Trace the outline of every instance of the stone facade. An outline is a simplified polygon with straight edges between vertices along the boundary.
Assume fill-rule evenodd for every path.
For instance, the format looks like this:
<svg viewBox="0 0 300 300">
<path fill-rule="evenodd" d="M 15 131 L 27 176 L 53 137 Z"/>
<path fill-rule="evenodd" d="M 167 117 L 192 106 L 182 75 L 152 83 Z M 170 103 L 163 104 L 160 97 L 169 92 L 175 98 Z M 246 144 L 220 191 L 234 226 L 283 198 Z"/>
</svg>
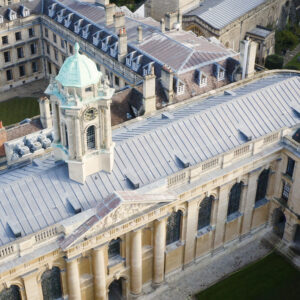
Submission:
<svg viewBox="0 0 300 300">
<path fill-rule="evenodd" d="M 294 139 L 297 128 L 284 128 L 246 143 L 239 147 L 196 165 L 189 167 L 167 177 L 165 181 L 160 181 L 140 188 L 136 191 L 115 192 L 96 205 L 95 209 L 88 210 L 44 229 L 29 236 L 20 238 L 0 249 L 0 285 L 3 292 L 8 292 L 7 288 L 18 286 L 21 299 L 42 299 L 47 292 L 44 273 L 59 268 L 60 274 L 61 297 L 71 299 L 110 299 L 121 294 L 126 299 L 143 298 L 143 289 L 163 284 L 166 277 L 204 259 L 208 260 L 216 254 L 229 248 L 250 236 L 254 236 L 263 229 L 277 230 L 279 224 L 283 235 L 283 243 L 294 246 L 296 231 L 299 226 L 300 200 L 298 191 L 300 174 L 299 142 Z M 228 216 L 230 193 L 235 185 L 241 186 L 241 193 L 238 213 Z M 210 219 L 207 227 L 199 228 L 199 211 L 203 200 L 211 197 Z M 264 198 L 257 201 L 257 193 L 261 175 L 268 170 L 269 178 Z M 179 215 L 177 237 L 170 239 L 170 216 Z M 279 211 L 283 213 L 286 221 L 272 217 Z M 257 76 L 254 80 L 276 74 L 275 71 Z M 287 197 L 283 193 L 285 183 L 291 185 Z M 241 87 L 250 80 L 234 85 Z M 224 92 L 224 87 L 215 92 Z"/>
</svg>

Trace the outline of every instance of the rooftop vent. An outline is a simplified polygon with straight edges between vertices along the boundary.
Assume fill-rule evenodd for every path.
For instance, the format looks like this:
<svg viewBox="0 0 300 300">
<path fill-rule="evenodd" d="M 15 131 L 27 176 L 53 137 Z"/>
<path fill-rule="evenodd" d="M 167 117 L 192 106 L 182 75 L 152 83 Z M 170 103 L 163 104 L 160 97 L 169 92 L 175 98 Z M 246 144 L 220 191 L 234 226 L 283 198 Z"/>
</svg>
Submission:
<svg viewBox="0 0 300 300">
<path fill-rule="evenodd" d="M 8 8 L 7 12 L 7 16 L 8 20 L 11 20 L 9 21 L 17 19 L 17 13 L 13 10 L 9 8 Z"/>
<path fill-rule="evenodd" d="M 64 18 L 64 14 L 66 10 L 65 8 L 61 9 L 57 14 L 57 20 L 59 23 L 63 23 L 62 22 Z"/>
<path fill-rule="evenodd" d="M 15 238 L 18 238 L 22 236 L 21 229 L 20 225 L 12 221 L 8 221 L 7 223 Z"/>
<path fill-rule="evenodd" d="M 229 90 L 225 90 L 224 93 L 224 95 L 236 96 L 237 94 L 233 91 Z"/>
<path fill-rule="evenodd" d="M 133 187 L 135 189 L 139 188 L 140 186 L 140 181 L 135 174 L 131 173 L 132 172 L 127 172 L 125 175 L 125 176 L 128 181 Z"/>
<path fill-rule="evenodd" d="M 74 212 L 76 214 L 80 213 L 82 210 L 81 206 L 79 202 L 76 198 L 72 197 L 68 197 L 67 200 Z"/>
<path fill-rule="evenodd" d="M 26 7 L 22 5 L 20 7 L 20 13 L 22 17 L 26 17 L 30 15 L 30 10 Z"/>
<path fill-rule="evenodd" d="M 300 105 L 298 103 L 294 103 L 291 108 L 292 108 L 292 109 L 295 113 L 298 118 L 300 118 Z"/>
<path fill-rule="evenodd" d="M 246 139 L 244 140 L 248 141 L 252 140 L 252 134 L 248 127 L 244 124 L 240 124 L 238 130 L 243 139 Z"/>
<path fill-rule="evenodd" d="M 176 156 L 175 157 L 177 161 L 181 164 L 183 168 L 186 168 L 190 166 L 191 164 L 188 158 L 186 158 L 183 154 L 179 153 L 178 153 L 174 155 Z"/>
<path fill-rule="evenodd" d="M 171 113 L 167 112 L 163 112 L 165 113 L 162 113 L 161 118 L 164 119 L 174 119 L 174 117 Z"/>
</svg>

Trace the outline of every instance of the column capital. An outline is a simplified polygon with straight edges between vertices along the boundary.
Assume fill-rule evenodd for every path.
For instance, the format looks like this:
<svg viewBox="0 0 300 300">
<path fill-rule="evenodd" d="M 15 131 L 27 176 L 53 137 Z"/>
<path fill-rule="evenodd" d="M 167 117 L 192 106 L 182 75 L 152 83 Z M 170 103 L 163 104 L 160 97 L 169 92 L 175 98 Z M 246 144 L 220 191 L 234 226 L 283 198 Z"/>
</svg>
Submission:
<svg viewBox="0 0 300 300">
<path fill-rule="evenodd" d="M 69 258 L 67 257 L 66 256 L 65 261 L 68 263 L 72 262 L 76 260 L 82 256 L 82 254 L 78 254 L 80 255 L 77 255 L 73 257 Z"/>
</svg>

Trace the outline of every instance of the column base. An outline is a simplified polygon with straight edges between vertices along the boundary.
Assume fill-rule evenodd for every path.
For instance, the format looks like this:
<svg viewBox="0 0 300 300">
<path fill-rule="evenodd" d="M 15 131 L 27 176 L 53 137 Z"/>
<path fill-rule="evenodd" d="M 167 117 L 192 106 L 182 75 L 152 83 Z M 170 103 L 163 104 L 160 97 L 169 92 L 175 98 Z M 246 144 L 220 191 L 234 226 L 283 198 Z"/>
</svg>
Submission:
<svg viewBox="0 0 300 300">
<path fill-rule="evenodd" d="M 140 294 L 134 294 L 130 292 L 129 297 L 130 300 L 132 300 L 137 299 L 143 295 L 142 291 Z"/>
</svg>

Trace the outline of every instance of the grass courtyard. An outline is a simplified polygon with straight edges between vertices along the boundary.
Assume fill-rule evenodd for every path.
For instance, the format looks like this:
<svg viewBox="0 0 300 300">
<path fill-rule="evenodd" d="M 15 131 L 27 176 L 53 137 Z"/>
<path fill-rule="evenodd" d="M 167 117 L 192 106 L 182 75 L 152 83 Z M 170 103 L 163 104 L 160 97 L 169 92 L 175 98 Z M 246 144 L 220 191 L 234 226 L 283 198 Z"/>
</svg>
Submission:
<svg viewBox="0 0 300 300">
<path fill-rule="evenodd" d="M 284 258 L 274 253 L 272 253 L 261 260 L 250 265 L 237 272 L 200 293 L 196 297 L 197 300 L 274 300 L 281 300 L 286 299 L 293 300 L 299 299 L 300 291 L 300 272 L 286 261 Z"/>
<path fill-rule="evenodd" d="M 25 97 L 23 98 L 15 98 L 2 102 L 0 102 L 0 120 L 4 121 L 3 122 L 4 127 L 5 126 L 20 122 L 26 118 L 30 118 L 34 116 L 39 115 L 39 105 L 36 98 L 33 98 Z"/>
</svg>

